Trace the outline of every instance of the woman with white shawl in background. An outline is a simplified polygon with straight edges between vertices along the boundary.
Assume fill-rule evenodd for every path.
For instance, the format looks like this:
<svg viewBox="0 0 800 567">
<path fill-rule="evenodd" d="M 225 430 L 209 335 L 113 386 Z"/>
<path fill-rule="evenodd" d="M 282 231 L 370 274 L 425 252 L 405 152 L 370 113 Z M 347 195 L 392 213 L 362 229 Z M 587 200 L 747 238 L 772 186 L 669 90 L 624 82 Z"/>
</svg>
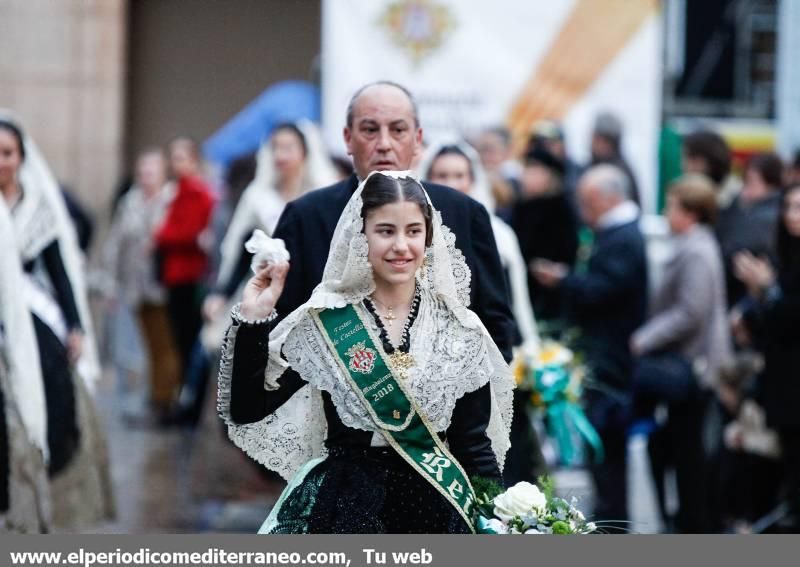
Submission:
<svg viewBox="0 0 800 567">
<path fill-rule="evenodd" d="M 230 322 L 229 314 L 232 303 L 240 299 L 241 287 L 249 269 L 251 254 L 245 250 L 244 244 L 257 228 L 271 235 L 287 203 L 305 193 L 336 182 L 337 175 L 317 126 L 307 120 L 296 123 L 277 124 L 258 152 L 255 178 L 246 188 L 238 202 L 221 245 L 221 258 L 215 293 L 207 297 L 202 311 L 206 322 L 201 335 L 202 344 L 209 353 L 219 353 L 225 331 Z M 218 467 L 208 465 L 210 460 L 229 453 L 238 452 L 220 435 L 215 407 L 210 405 L 205 408 L 203 443 L 195 452 L 195 486 L 223 498 L 230 498 L 228 491 L 236 491 L 236 484 L 247 483 L 249 468 L 233 471 L 228 462 Z"/>
<path fill-rule="evenodd" d="M 468 144 L 462 141 L 454 140 L 430 145 L 418 167 L 420 178 L 435 183 L 448 186 L 467 194 L 485 206 L 489 213 L 499 255 L 509 283 L 512 302 L 512 310 L 521 340 L 526 352 L 534 353 L 538 351 L 540 340 L 527 286 L 527 272 L 517 238 L 512 228 L 499 218 L 495 213 L 495 204 L 491 194 L 489 182 L 476 151 Z"/>
<path fill-rule="evenodd" d="M 330 185 L 337 180 L 337 174 L 317 126 L 307 120 L 296 123 L 284 123 L 276 125 L 268 140 L 261 147 L 257 155 L 256 177 L 242 194 L 221 244 L 221 260 L 217 278 L 217 292 L 208 297 L 204 305 L 204 315 L 207 320 L 227 319 L 223 309 L 229 300 L 237 295 L 237 291 L 245 278 L 250 264 L 250 254 L 245 251 L 244 244 L 256 228 L 271 235 L 287 203 L 309 191 Z M 215 341 L 204 340 L 207 347 L 218 346 L 224 326 L 216 325 Z"/>
<path fill-rule="evenodd" d="M 49 531 L 51 519 L 50 489 L 47 476 L 46 459 L 48 450 L 47 441 L 47 419 L 44 393 L 40 366 L 31 362 L 40 359 L 29 308 L 18 298 L 23 285 L 22 269 L 16 247 L 13 223 L 4 200 L 0 198 L 0 240 L 3 244 L 4 253 L 0 255 L 0 476 L 0 532 L 43 533 Z"/>
<path fill-rule="evenodd" d="M 22 296 L 33 315 L 48 414 L 49 473 L 52 485 L 54 526 L 76 531 L 113 516 L 110 489 L 110 474 L 103 431 L 91 393 L 100 374 L 84 274 L 84 263 L 64 201 L 54 177 L 33 140 L 24 134 L 18 122 L 7 112 L 0 111 L 0 142 L 8 160 L 3 162 L 0 190 L 13 219 L 17 244 L 24 271 Z"/>
</svg>

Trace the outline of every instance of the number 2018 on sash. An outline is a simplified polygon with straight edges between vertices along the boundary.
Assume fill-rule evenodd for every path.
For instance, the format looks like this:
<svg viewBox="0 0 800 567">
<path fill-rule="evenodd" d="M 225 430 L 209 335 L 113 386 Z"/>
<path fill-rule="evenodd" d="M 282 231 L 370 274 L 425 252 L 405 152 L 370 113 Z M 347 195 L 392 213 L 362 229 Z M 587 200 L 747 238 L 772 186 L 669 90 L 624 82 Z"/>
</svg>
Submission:
<svg viewBox="0 0 800 567">
<path fill-rule="evenodd" d="M 392 384 L 388 384 L 388 385 L 382 388 L 373 394 L 373 401 L 376 402 L 383 398 L 384 396 L 388 394 L 394 390 L 394 386 Z"/>
</svg>

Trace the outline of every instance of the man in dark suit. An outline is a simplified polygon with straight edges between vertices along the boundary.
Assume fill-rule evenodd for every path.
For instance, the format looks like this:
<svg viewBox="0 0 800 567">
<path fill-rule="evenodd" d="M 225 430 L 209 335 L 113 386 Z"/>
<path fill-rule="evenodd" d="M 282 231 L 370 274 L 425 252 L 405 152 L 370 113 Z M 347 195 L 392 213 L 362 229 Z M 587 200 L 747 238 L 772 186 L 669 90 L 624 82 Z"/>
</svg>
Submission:
<svg viewBox="0 0 800 567">
<path fill-rule="evenodd" d="M 534 274 L 543 285 L 560 288 L 564 293 L 571 319 L 582 331 L 581 348 L 586 356 L 592 379 L 584 393 L 588 418 L 597 430 L 604 444 L 605 456 L 603 462 L 592 467 L 596 500 L 595 515 L 598 519 L 623 521 L 627 519 L 626 477 L 626 432 L 630 417 L 632 361 L 629 345 L 631 334 L 644 322 L 647 305 L 647 268 L 644 239 L 638 225 L 639 209 L 630 199 L 630 187 L 625 173 L 618 167 L 606 164 L 592 167 L 581 178 L 578 191 L 579 206 L 585 222 L 596 235 L 586 273 L 570 273 L 566 265 L 541 260 L 534 265 Z"/>
<path fill-rule="evenodd" d="M 356 175 L 334 185 L 310 192 L 287 205 L 272 236 L 284 240 L 291 257 L 291 265 L 283 293 L 276 307 L 283 317 L 306 301 L 314 288 L 321 280 L 335 227 L 344 208 L 361 179 L 374 170 L 409 170 L 413 158 L 421 149 L 422 133 L 414 100 L 407 90 L 395 83 L 379 82 L 362 87 L 353 97 L 348 107 L 344 138 L 348 152 L 352 156 Z M 510 302 L 488 214 L 484 207 L 472 199 L 451 188 L 425 183 L 425 187 L 435 208 L 441 212 L 444 224 L 456 235 L 456 245 L 464 254 L 471 273 L 471 307 L 481 319 L 506 359 L 510 361 L 514 325 L 509 306 Z"/>
</svg>

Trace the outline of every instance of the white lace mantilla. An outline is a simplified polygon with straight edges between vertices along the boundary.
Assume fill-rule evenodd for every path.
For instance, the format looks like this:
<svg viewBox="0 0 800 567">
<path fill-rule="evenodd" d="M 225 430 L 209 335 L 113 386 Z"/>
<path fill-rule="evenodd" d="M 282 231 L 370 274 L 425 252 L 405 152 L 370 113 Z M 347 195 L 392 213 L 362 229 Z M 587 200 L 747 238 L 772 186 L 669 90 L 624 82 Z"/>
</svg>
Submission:
<svg viewBox="0 0 800 567">
<path fill-rule="evenodd" d="M 233 349 L 238 326 L 230 327 L 220 367 L 218 410 L 227 423 L 231 440 L 253 458 L 288 479 L 308 460 L 325 454 L 324 443 L 327 430 L 320 391 L 328 392 L 342 422 L 348 427 L 380 434 L 380 429 L 374 422 L 343 372 L 311 316 L 307 314 L 290 333 L 283 348 L 286 361 L 308 383 L 272 415 L 257 423 L 239 425 L 230 420 L 230 387 Z M 463 396 L 491 382 L 493 409 L 487 433 L 501 469 L 509 446 L 508 435 L 512 414 L 512 384 L 502 368 L 507 368 L 498 351 L 494 357 L 480 328 L 467 328 L 430 293 L 423 292 L 418 315 L 412 328 L 410 352 L 417 361 L 405 383 L 418 408 L 437 433 L 448 430 L 456 403 Z M 363 317 L 377 333 L 377 325 L 362 305 L 356 305 Z M 279 384 L 265 384 L 267 389 L 274 389 Z"/>
<path fill-rule="evenodd" d="M 290 479 L 303 464 L 312 459 L 326 455 L 327 451 L 324 446 L 327 430 L 321 393 L 310 385 L 306 385 L 293 395 L 291 399 L 272 414 L 261 421 L 247 424 L 236 424 L 231 418 L 230 405 L 232 369 L 235 340 L 239 327 L 234 325 L 228 328 L 223 345 L 219 368 L 217 409 L 220 416 L 227 425 L 229 436 L 233 443 L 258 462 L 281 475 L 285 479 Z"/>
<path fill-rule="evenodd" d="M 362 301 L 375 290 L 372 268 L 368 260 L 368 243 L 363 231 L 361 192 L 372 175 L 384 175 L 397 179 L 414 179 L 410 172 L 373 172 L 356 190 L 342 213 L 335 230 L 322 280 L 306 303 L 291 313 L 271 331 L 269 341 L 269 360 L 265 373 L 265 390 L 278 389 L 280 376 L 290 366 L 308 383 L 272 415 L 257 423 L 244 425 L 234 424 L 230 417 L 230 384 L 236 327 L 232 327 L 226 338 L 220 367 L 218 411 L 228 425 L 231 440 L 256 460 L 288 479 L 307 461 L 325 454 L 324 444 L 326 425 L 320 391 L 329 392 L 339 417 L 347 427 L 374 432 L 373 444 L 382 440 L 379 430 L 369 417 L 312 319 L 311 311 L 353 305 L 363 310 Z M 457 401 L 464 395 L 491 383 L 492 409 L 487 433 L 501 470 L 509 444 L 514 381 L 508 366 L 477 315 L 469 310 L 471 274 L 462 252 L 457 248 L 455 235 L 442 222 L 441 214 L 433 209 L 432 243 L 426 250 L 426 264 L 416 273 L 421 295 L 420 308 L 411 332 L 410 352 L 416 361 L 407 381 L 410 395 L 436 431 L 441 432 L 448 428 Z M 372 321 L 371 315 L 364 313 L 365 321 Z"/>
</svg>

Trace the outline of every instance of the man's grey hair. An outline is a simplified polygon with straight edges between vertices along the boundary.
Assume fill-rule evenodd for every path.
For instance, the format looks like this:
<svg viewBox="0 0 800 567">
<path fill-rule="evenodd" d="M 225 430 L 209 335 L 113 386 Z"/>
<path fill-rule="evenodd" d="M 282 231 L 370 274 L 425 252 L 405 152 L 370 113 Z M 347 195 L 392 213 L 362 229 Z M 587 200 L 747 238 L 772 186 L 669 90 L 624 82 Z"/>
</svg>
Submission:
<svg viewBox="0 0 800 567">
<path fill-rule="evenodd" d="M 626 174 L 620 167 L 610 164 L 600 164 L 591 167 L 584 173 L 581 179 L 581 184 L 589 184 L 595 187 L 603 193 L 610 196 L 617 196 L 623 200 L 627 200 L 631 199 L 631 189 L 630 182 Z"/>
<path fill-rule="evenodd" d="M 387 86 L 396 88 L 406 95 L 411 105 L 416 129 L 420 127 L 419 115 L 417 102 L 411 92 L 405 87 L 395 82 L 386 80 L 379 80 L 364 85 L 355 92 L 348 103 L 346 115 L 346 124 L 348 128 L 353 128 L 354 108 L 357 100 L 365 90 L 375 86 Z"/>
</svg>

